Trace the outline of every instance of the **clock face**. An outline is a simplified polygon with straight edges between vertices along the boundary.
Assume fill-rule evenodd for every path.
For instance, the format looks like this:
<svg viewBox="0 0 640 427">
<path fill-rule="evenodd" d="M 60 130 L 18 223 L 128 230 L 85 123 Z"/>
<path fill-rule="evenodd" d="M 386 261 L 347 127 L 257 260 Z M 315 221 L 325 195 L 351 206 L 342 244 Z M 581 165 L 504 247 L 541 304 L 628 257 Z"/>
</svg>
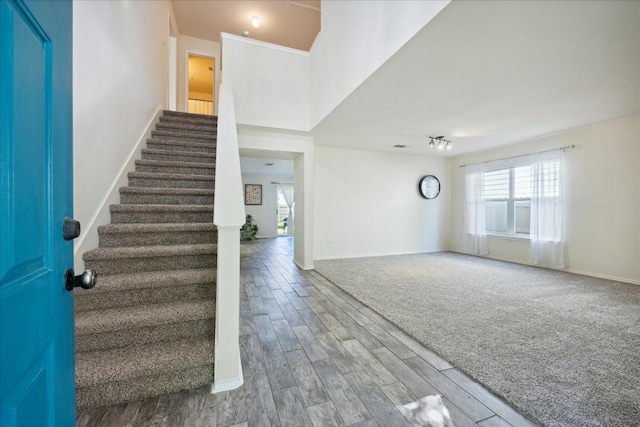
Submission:
<svg viewBox="0 0 640 427">
<path fill-rule="evenodd" d="M 422 197 L 429 199 L 433 199 L 439 195 L 440 189 L 440 183 L 436 176 L 431 175 L 427 175 L 422 178 L 419 182 L 419 191 Z"/>
</svg>

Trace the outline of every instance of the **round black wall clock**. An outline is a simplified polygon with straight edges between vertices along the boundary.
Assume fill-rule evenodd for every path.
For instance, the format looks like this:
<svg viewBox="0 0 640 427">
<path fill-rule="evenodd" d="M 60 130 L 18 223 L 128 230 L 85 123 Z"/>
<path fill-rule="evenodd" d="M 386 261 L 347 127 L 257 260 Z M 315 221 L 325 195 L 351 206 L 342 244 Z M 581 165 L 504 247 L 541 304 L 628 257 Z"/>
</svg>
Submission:
<svg viewBox="0 0 640 427">
<path fill-rule="evenodd" d="M 427 175 L 420 179 L 418 186 L 419 191 L 420 195 L 426 199 L 434 199 L 439 195 L 440 191 L 440 183 L 437 177 L 433 175 Z"/>
</svg>

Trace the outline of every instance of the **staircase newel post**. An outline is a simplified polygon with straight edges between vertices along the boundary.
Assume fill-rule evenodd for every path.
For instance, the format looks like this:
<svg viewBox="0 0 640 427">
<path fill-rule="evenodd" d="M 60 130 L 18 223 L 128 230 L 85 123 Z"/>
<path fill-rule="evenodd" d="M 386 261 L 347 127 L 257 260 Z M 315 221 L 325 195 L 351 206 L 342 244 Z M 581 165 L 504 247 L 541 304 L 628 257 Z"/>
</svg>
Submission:
<svg viewBox="0 0 640 427">
<path fill-rule="evenodd" d="M 239 314 L 240 260 L 238 255 L 240 250 L 240 231 L 238 227 L 218 226 L 218 247 L 226 249 L 218 252 L 217 267 L 217 287 L 216 310 L 214 381 L 212 388 L 213 393 L 234 389 L 241 386 L 243 382 L 242 366 L 240 360 L 239 337 Z"/>
</svg>

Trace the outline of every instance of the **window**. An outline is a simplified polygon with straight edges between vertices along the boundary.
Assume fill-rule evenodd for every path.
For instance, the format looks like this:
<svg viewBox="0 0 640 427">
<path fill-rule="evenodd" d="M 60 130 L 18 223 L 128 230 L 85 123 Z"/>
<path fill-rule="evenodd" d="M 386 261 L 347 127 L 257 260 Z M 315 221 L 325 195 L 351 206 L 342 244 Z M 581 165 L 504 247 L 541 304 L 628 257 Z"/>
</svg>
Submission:
<svg viewBox="0 0 640 427">
<path fill-rule="evenodd" d="M 485 203 L 486 230 L 488 234 L 493 234 L 515 236 L 528 236 L 530 232 L 530 210 L 532 190 L 532 175 L 530 166 L 520 166 L 488 171 L 483 173 L 483 195 Z"/>
</svg>

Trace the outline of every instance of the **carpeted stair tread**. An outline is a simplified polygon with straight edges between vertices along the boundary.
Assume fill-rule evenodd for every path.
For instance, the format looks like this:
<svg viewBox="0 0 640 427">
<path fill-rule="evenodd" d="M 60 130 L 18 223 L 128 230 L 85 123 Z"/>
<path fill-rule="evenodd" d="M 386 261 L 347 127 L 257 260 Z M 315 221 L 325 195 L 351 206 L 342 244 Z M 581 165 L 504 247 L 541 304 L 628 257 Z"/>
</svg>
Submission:
<svg viewBox="0 0 640 427">
<path fill-rule="evenodd" d="M 163 110 L 163 117 L 172 117 L 184 119 L 197 119 L 210 121 L 217 122 L 218 117 L 214 115 L 199 114 L 193 113 L 182 112 L 170 110 Z"/>
<path fill-rule="evenodd" d="M 147 159 L 135 160 L 136 167 L 136 171 L 140 171 L 141 167 L 171 168 L 190 169 L 201 169 L 205 172 L 199 173 L 192 172 L 192 174 L 215 174 L 215 163 L 207 164 L 199 163 L 195 162 L 175 161 L 149 160 Z"/>
<path fill-rule="evenodd" d="M 120 224 L 110 224 L 97 227 L 100 234 L 105 234 L 109 233 L 116 234 L 143 233 L 162 232 L 166 231 L 179 232 L 208 231 L 214 231 L 216 228 L 213 223 L 124 223 Z"/>
<path fill-rule="evenodd" d="M 217 131 L 217 125 L 210 125 L 198 123 L 171 122 L 168 123 L 160 121 L 156 126 L 156 130 L 170 130 L 174 131 L 179 130 L 183 130 L 190 133 L 197 133 L 210 134 L 216 135 Z"/>
<path fill-rule="evenodd" d="M 201 188 L 178 188 L 156 187 L 144 187 L 124 187 L 120 188 L 120 196 L 122 204 L 146 204 L 151 205 L 155 204 L 168 205 L 213 205 L 214 199 L 215 189 Z"/>
<path fill-rule="evenodd" d="M 177 152 L 200 152 L 211 153 L 215 152 L 216 146 L 214 142 L 207 143 L 171 140 L 167 139 L 147 139 L 147 148 Z"/>
<path fill-rule="evenodd" d="M 217 229 L 211 221 L 204 223 L 120 223 L 110 224 L 98 227 L 98 231 L 100 238 L 100 247 L 116 247 L 162 245 L 189 244 L 206 243 L 214 243 L 217 235 Z"/>
<path fill-rule="evenodd" d="M 192 301 L 210 299 L 214 299 L 216 292 L 216 272 L 214 268 L 196 268 L 180 270 L 156 271 L 100 275 L 99 284 L 89 292 L 77 293 L 74 298 L 74 308 L 76 313 L 94 310 L 121 307 L 131 307 L 139 305 L 160 304 L 182 301 Z"/>
<path fill-rule="evenodd" d="M 183 340 L 167 343 L 162 343 L 91 352 L 83 352 L 76 355 L 76 387 L 81 388 L 109 382 L 115 382 L 134 378 L 161 374 L 174 371 L 178 371 L 207 364 L 213 366 L 214 356 L 214 346 L 213 339 L 207 337 L 197 340 Z"/>
<path fill-rule="evenodd" d="M 89 387 L 76 388 L 76 408 L 90 408 L 94 407 L 119 404 L 191 389 L 213 383 L 213 365 L 210 360 L 201 365 L 177 371 L 173 371 L 160 374 L 140 377 L 114 382 L 108 382 Z"/>
<path fill-rule="evenodd" d="M 155 325 L 136 327 L 115 331 L 99 332 L 94 334 L 82 335 L 76 334 L 75 346 L 76 352 L 88 352 L 113 349 L 134 346 L 140 346 L 158 343 L 175 341 L 187 339 L 199 339 L 205 337 L 209 337 L 214 340 L 215 332 L 215 321 L 213 317 L 191 320 L 172 323 L 163 323 Z"/>
<path fill-rule="evenodd" d="M 111 205 L 110 210 L 112 223 L 212 223 L 214 206 L 210 204 L 121 204 L 119 205 Z"/>
<path fill-rule="evenodd" d="M 167 140 L 190 141 L 202 141 L 205 143 L 210 143 L 214 142 L 216 138 L 216 134 L 212 133 L 208 135 L 205 133 L 191 133 L 182 131 L 166 130 L 153 130 L 151 133 L 153 139 Z"/>
<path fill-rule="evenodd" d="M 216 154 L 212 152 L 201 152 L 195 151 L 181 152 L 177 152 L 173 150 L 142 148 L 141 153 L 143 159 L 169 159 L 173 160 L 184 159 L 190 159 L 188 160 L 180 160 L 185 161 L 203 163 L 214 163 L 216 158 Z"/>
<path fill-rule="evenodd" d="M 195 115 L 191 115 L 191 117 L 184 116 L 162 115 L 160 119 L 159 123 L 168 124 L 192 124 L 206 126 L 217 126 L 218 121 L 217 117 L 211 116 Z"/>
<path fill-rule="evenodd" d="M 198 268 L 200 269 L 157 271 L 102 275 L 99 279 L 99 286 L 94 287 L 90 292 L 94 294 L 151 288 L 159 288 L 173 286 L 182 286 L 214 282 L 216 278 L 216 270 L 212 268 Z"/>
<path fill-rule="evenodd" d="M 109 259 L 147 258 L 208 254 L 215 254 L 217 249 L 217 244 L 197 244 L 195 245 L 170 245 L 162 246 L 158 245 L 150 246 L 126 247 L 114 248 L 99 248 L 88 251 L 83 256 L 84 262 L 89 261 Z"/>
<path fill-rule="evenodd" d="M 86 311 L 78 313 L 75 318 L 75 330 L 77 335 L 85 335 L 109 332 L 167 324 L 213 318 L 215 313 L 215 305 L 213 300 L 202 300 L 198 301 L 186 301 L 161 304 L 152 304 L 129 307 L 103 309 Z"/>
<path fill-rule="evenodd" d="M 127 173 L 129 178 L 135 178 L 142 179 L 140 178 L 153 179 L 177 180 L 198 181 L 214 181 L 215 177 L 210 175 L 194 174 L 183 174 L 169 173 L 147 172 L 134 172 L 136 171 Z"/>
<path fill-rule="evenodd" d="M 120 190 L 120 194 L 136 194 L 161 195 L 189 195 L 212 196 L 214 195 L 214 189 L 188 188 L 168 188 L 146 187 L 122 187 Z"/>
<path fill-rule="evenodd" d="M 131 172 L 128 174 L 129 182 L 129 186 L 136 187 L 171 188 L 189 188 L 214 189 L 215 185 L 215 175 L 191 174 L 168 173 L 150 172 Z"/>
<path fill-rule="evenodd" d="M 175 188 L 153 187 L 122 187 L 120 190 L 120 197 L 124 194 L 133 196 L 134 195 L 163 196 L 214 196 L 214 190 L 209 188 Z"/>
<path fill-rule="evenodd" d="M 110 213 L 123 212 L 166 212 L 170 211 L 177 212 L 213 212 L 213 205 L 184 205 L 162 204 L 120 204 L 118 205 L 110 205 Z"/>
</svg>

